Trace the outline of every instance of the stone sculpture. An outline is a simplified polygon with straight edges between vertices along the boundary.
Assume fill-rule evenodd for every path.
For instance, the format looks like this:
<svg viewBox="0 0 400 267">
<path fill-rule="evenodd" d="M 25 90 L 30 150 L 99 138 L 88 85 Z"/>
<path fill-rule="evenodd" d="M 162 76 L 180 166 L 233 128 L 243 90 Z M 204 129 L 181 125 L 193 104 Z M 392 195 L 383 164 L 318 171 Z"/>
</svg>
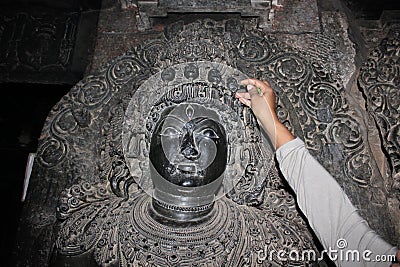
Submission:
<svg viewBox="0 0 400 267">
<path fill-rule="evenodd" d="M 272 38 L 238 20 L 217 21 L 204 20 L 185 25 L 179 22 L 170 26 L 159 37 L 138 46 L 108 64 L 95 75 L 89 76 L 79 83 L 54 107 L 44 128 L 34 172 L 27 209 L 33 211 L 28 217 L 29 225 L 26 231 L 35 238 L 26 240 L 23 246 L 44 252 L 40 254 L 31 253 L 26 261 L 47 264 L 52 254 L 54 265 L 77 261 L 106 266 L 154 265 L 167 266 L 192 266 L 206 264 L 210 266 L 301 265 L 307 262 L 260 257 L 259 252 L 316 250 L 313 238 L 296 207 L 294 199 L 284 180 L 280 177 L 273 160 L 273 155 L 251 111 L 236 100 L 233 94 L 240 89 L 238 82 L 245 77 L 256 77 L 268 80 L 276 90 L 278 116 L 295 134 L 303 139 L 317 158 L 324 158 L 323 164 L 346 189 L 354 190 L 350 197 L 367 208 L 376 204 L 385 205 L 379 197 L 373 200 L 377 203 L 363 202 L 365 188 L 369 188 L 369 194 L 384 195 L 381 188 L 368 179 L 375 167 L 357 121 L 349 113 L 349 105 L 339 78 L 293 49 L 280 45 Z M 190 117 L 196 125 L 203 117 L 203 113 L 212 119 L 207 122 L 213 130 L 204 135 L 220 137 L 219 159 L 223 159 L 226 144 L 226 164 L 222 178 L 208 176 L 206 169 L 191 165 L 182 166 L 181 171 L 192 172 L 203 178 L 199 184 L 192 179 L 173 179 L 173 169 L 157 177 L 164 170 L 156 164 L 171 161 L 171 155 L 161 160 L 158 153 L 150 154 L 157 149 L 158 133 L 165 137 L 175 134 L 162 128 L 163 116 L 176 113 L 188 119 L 180 126 L 188 133 Z M 387 216 L 387 208 L 369 209 L 374 215 L 370 219 Z M 177 188 L 184 189 L 187 202 L 180 201 Z M 389 233 L 391 229 L 382 229 L 383 234 Z M 50 243 L 57 245 L 53 253 Z M 164 177 L 172 178 L 167 184 Z M 209 186 L 206 192 L 200 189 Z M 165 184 L 174 185 L 166 189 Z"/>
<path fill-rule="evenodd" d="M 57 240 L 57 257 L 54 264 L 61 265 L 71 260 L 82 260 L 82 256 L 93 251 L 96 263 L 111 266 L 118 264 L 124 266 L 149 264 L 156 266 L 222 266 L 263 265 L 281 266 L 286 262 L 272 256 L 264 263 L 262 255 L 283 249 L 300 251 L 316 250 L 304 223 L 291 224 L 288 219 L 268 215 L 260 201 L 265 188 L 261 184 L 277 179 L 276 169 L 271 170 L 273 153 L 266 143 L 249 109 L 242 106 L 233 95 L 239 88 L 238 81 L 246 77 L 243 73 L 220 63 L 199 61 L 195 63 L 185 63 L 174 65 L 150 77 L 134 92 L 125 113 L 122 132 L 122 143 L 124 159 L 129 170 L 124 176 L 111 175 L 104 194 L 91 200 L 89 196 L 99 187 L 88 184 L 74 187 L 75 192 L 69 190 L 59 206 L 59 217 L 65 219 Z M 303 260 L 295 259 L 290 264 L 302 264 Z M 235 201 L 257 206 L 238 205 Z M 292 202 L 291 196 L 281 191 Z M 240 198 L 243 193 L 247 193 L 247 198 Z M 298 231 L 307 233 L 299 236 Z"/>
</svg>

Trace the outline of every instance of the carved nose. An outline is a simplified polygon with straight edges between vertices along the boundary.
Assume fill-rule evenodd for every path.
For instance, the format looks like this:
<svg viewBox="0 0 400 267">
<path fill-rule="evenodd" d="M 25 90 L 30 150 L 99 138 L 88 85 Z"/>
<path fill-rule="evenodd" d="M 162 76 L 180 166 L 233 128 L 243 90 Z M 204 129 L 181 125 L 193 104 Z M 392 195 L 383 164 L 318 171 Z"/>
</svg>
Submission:
<svg viewBox="0 0 400 267">
<path fill-rule="evenodd" d="M 197 149 L 190 147 L 186 147 L 186 148 L 182 150 L 182 153 L 187 159 L 194 160 L 198 158 L 199 154 L 197 150 Z"/>
<path fill-rule="evenodd" d="M 185 158 L 189 159 L 190 160 L 194 160 L 198 158 L 199 156 L 199 152 L 194 142 L 193 135 L 190 133 L 186 133 L 186 134 L 183 139 L 181 145 L 181 152 Z"/>
</svg>

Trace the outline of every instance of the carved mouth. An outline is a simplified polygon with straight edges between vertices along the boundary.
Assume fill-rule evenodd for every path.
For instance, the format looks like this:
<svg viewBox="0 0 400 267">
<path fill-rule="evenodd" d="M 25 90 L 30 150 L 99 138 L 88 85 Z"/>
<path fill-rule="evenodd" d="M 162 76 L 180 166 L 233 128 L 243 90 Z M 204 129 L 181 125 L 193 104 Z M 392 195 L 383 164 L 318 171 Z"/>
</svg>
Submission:
<svg viewBox="0 0 400 267">
<path fill-rule="evenodd" d="M 197 173 L 198 166 L 196 165 L 198 164 L 190 163 L 180 163 L 177 165 L 177 169 L 181 170 L 182 172 L 189 173 Z"/>
</svg>

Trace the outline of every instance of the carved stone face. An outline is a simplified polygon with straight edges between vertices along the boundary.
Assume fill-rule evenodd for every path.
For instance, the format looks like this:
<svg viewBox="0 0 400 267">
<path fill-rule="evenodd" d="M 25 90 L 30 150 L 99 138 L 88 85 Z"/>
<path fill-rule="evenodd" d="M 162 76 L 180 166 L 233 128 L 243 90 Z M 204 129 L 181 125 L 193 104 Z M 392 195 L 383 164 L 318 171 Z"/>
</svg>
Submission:
<svg viewBox="0 0 400 267">
<path fill-rule="evenodd" d="M 180 104 L 166 114 L 163 114 L 152 135 L 150 147 L 150 159 L 155 169 L 163 178 L 176 185 L 187 187 L 195 187 L 209 184 L 221 176 L 225 170 L 227 161 L 227 144 L 226 135 L 223 127 L 217 120 L 214 112 L 195 104 Z"/>
<path fill-rule="evenodd" d="M 198 78 L 199 74 L 199 70 L 195 63 L 190 63 L 185 67 L 184 72 L 184 76 L 188 79 L 194 79 Z"/>
</svg>

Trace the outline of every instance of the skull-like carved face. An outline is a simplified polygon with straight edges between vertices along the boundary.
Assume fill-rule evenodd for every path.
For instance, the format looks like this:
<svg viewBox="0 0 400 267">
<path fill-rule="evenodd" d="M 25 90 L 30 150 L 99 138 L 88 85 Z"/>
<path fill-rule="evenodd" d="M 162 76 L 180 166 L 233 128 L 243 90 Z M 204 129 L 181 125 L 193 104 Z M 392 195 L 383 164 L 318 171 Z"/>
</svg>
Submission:
<svg viewBox="0 0 400 267">
<path fill-rule="evenodd" d="M 164 113 L 156 126 L 151 138 L 150 149 L 150 159 L 155 169 L 163 178 L 176 185 L 187 187 L 195 187 L 208 184 L 219 178 L 225 170 L 227 162 L 227 143 L 225 131 L 214 111 L 205 108 L 197 104 L 191 104 L 183 103 Z"/>
</svg>

